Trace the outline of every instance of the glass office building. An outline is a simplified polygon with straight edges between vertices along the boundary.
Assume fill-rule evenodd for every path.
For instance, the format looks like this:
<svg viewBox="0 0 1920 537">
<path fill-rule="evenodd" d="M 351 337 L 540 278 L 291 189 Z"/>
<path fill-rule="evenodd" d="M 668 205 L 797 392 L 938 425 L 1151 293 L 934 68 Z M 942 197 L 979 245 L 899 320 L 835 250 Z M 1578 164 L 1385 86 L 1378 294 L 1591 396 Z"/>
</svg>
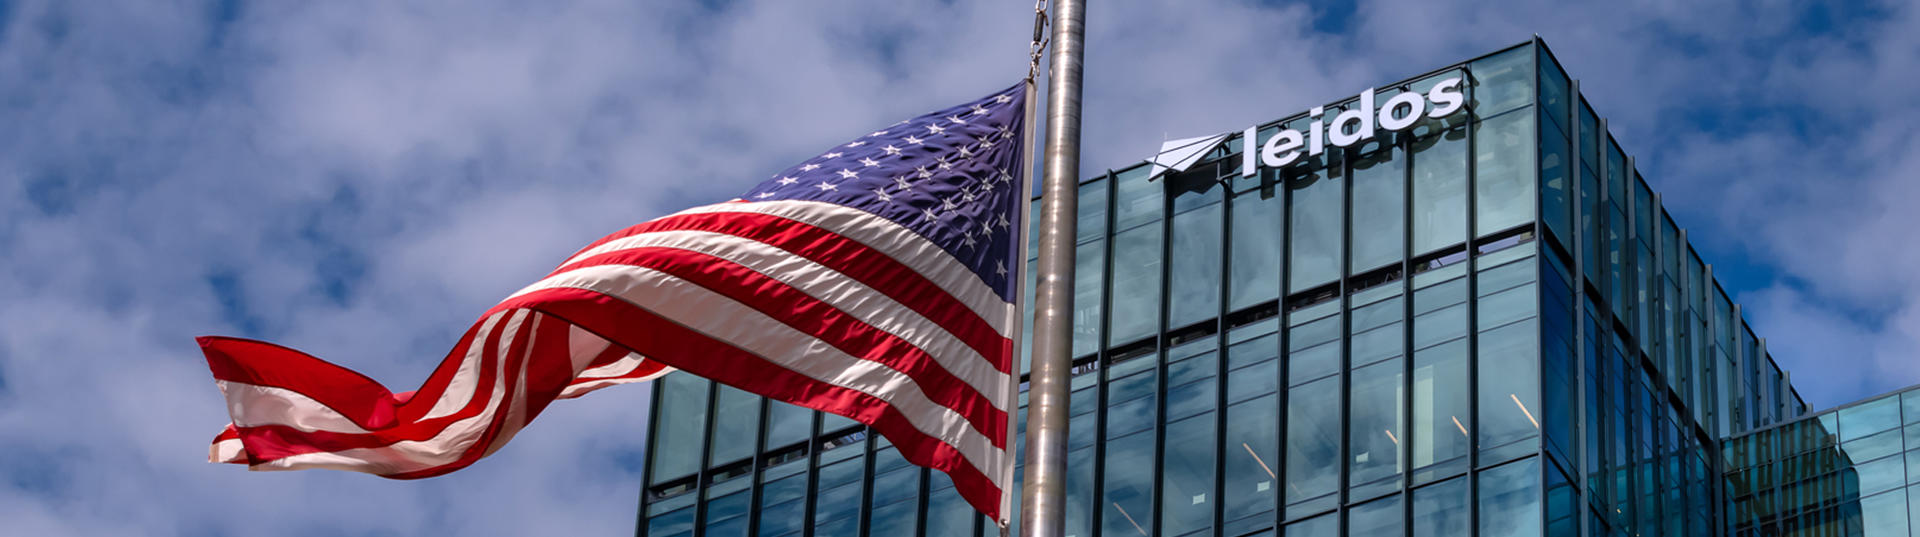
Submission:
<svg viewBox="0 0 1920 537">
<path fill-rule="evenodd" d="M 1920 386 L 1752 432 L 1725 441 L 1724 450 L 1731 535 L 1743 536 L 1896 537 L 1920 536 Z"/>
<path fill-rule="evenodd" d="M 1804 403 L 1600 118 L 1543 44 L 1535 40 L 1378 88 L 1372 106 L 1461 77 L 1464 110 L 1243 177 L 1238 135 L 1183 171 L 1152 178 L 1145 163 L 1087 179 L 1079 187 L 1067 535 L 1510 536 L 1714 536 L 1740 528 L 1783 527 L 1783 511 L 1729 499 L 1737 471 L 1722 454 L 1807 412 Z M 777 403 L 677 373 L 656 384 L 638 532 L 647 536 L 972 536 L 998 533 L 962 501 L 944 475 L 907 465 L 888 443 L 848 420 Z M 1816 458 L 1899 432 L 1849 438 L 1849 411 L 1841 410 L 1838 445 L 1830 435 Z M 1309 131 L 1305 113 L 1262 124 L 1258 143 L 1286 129 Z M 1326 106 L 1325 118 L 1359 105 L 1356 98 Z M 1821 517 L 1776 494 L 1770 501 Z M 1751 463 L 1772 464 L 1776 448 Z"/>
</svg>

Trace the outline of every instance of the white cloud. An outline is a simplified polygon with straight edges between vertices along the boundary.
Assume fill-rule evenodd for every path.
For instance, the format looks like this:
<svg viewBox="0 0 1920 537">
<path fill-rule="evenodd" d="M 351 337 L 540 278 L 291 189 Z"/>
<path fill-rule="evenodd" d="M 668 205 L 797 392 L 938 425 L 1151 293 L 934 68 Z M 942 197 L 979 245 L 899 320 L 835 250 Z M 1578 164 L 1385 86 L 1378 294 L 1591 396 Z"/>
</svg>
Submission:
<svg viewBox="0 0 1920 537">
<path fill-rule="evenodd" d="M 677 208 L 731 197 L 765 174 L 875 126 L 1002 87 L 1023 73 L 1030 12 L 1023 2 L 728 3 L 578 1 L 483 6 L 468 2 L 243 4 L 235 21 L 212 21 L 212 7 L 188 3 L 19 3 L 0 8 L 0 238 L 0 437 L 0 519 L 33 534 L 335 533 L 622 534 L 632 527 L 646 390 L 621 388 L 558 404 L 501 453 L 453 476 L 403 483 L 332 472 L 254 474 L 198 461 L 225 414 L 190 337 L 258 324 L 260 335 L 368 373 L 398 390 L 415 386 L 479 312 L 594 236 Z M 1094 5 L 1087 76 L 1085 173 L 1131 164 L 1167 138 L 1234 130 L 1541 33 L 1695 235 L 1714 251 L 1747 255 L 1781 279 L 1741 298 L 1779 355 L 1826 404 L 1913 380 L 1920 283 L 1909 270 L 1916 178 L 1915 107 L 1897 90 L 1915 81 L 1912 6 L 1898 6 L 1840 37 L 1797 38 L 1798 6 L 1652 2 L 1571 6 L 1385 1 L 1359 5 L 1350 35 L 1318 33 L 1306 6 L 1208 0 Z M 1754 122 L 1726 135 L 1698 117 L 1811 109 L 1812 124 Z M 1846 378 L 1814 366 L 1839 357 L 1871 366 Z M 221 273 L 235 283 L 225 305 L 209 278 Z"/>
</svg>

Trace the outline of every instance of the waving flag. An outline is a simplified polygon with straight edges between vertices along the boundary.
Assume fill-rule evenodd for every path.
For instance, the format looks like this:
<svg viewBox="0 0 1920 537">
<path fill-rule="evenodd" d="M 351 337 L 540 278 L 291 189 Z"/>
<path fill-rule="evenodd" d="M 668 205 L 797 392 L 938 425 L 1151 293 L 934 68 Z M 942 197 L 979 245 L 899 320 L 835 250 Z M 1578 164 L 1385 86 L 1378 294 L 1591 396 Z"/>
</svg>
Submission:
<svg viewBox="0 0 1920 537">
<path fill-rule="evenodd" d="M 648 380 L 676 368 L 770 398 L 853 418 L 890 439 L 910 462 L 947 472 L 972 506 L 1002 520 L 1015 331 L 1019 232 L 1024 214 L 1024 83 L 966 104 L 911 119 L 858 138 L 774 176 L 736 200 L 689 209 L 610 234 L 563 261 L 554 272 L 513 294 L 480 317 L 418 391 L 395 393 L 362 375 L 294 350 L 258 341 L 217 337 L 199 339 L 233 421 L 214 441 L 209 458 L 262 470 L 334 468 L 406 480 L 456 471 L 500 448 L 551 402 L 617 384 Z"/>
</svg>

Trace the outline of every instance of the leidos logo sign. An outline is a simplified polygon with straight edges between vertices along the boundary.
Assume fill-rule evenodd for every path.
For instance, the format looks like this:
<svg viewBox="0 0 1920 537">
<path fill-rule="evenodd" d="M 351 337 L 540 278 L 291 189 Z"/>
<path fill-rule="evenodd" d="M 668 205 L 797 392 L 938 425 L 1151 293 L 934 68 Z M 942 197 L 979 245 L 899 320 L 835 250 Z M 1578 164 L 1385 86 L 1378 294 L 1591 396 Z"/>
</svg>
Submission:
<svg viewBox="0 0 1920 537">
<path fill-rule="evenodd" d="M 1308 133 L 1283 128 L 1265 140 L 1258 149 L 1241 151 L 1241 176 L 1254 175 L 1260 166 L 1279 168 L 1297 161 L 1303 154 L 1310 157 L 1322 154 L 1327 146 L 1346 147 L 1374 138 L 1378 130 L 1396 132 L 1412 127 L 1424 116 L 1435 119 L 1447 117 L 1464 108 L 1465 98 L 1461 90 L 1462 78 L 1456 77 L 1440 81 L 1424 94 L 1408 91 L 1390 98 L 1375 111 L 1375 89 L 1369 88 L 1360 94 L 1356 107 L 1338 114 L 1329 121 L 1323 121 L 1324 107 L 1315 107 L 1310 111 Z M 1156 177 L 1167 170 L 1184 171 L 1228 138 L 1230 134 L 1223 134 L 1164 142 L 1160 154 L 1149 161 L 1153 164 L 1150 177 Z M 1260 128 L 1256 125 L 1243 130 L 1242 137 L 1251 149 Z"/>
</svg>

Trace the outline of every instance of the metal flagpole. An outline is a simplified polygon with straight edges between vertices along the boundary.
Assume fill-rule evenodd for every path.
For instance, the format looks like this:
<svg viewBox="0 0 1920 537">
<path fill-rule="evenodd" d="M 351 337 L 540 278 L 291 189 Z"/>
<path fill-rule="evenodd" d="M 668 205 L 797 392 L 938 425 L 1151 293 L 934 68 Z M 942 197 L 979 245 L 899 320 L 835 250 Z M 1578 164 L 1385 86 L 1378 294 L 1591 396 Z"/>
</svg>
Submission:
<svg viewBox="0 0 1920 537">
<path fill-rule="evenodd" d="M 1021 520 L 1022 535 L 1029 537 L 1060 537 L 1064 532 L 1065 463 L 1068 432 L 1070 355 L 1080 130 L 1080 108 L 1085 12 L 1084 0 L 1057 0 L 1053 16 L 1042 207 L 1038 229 L 1039 242 L 1030 386 L 1025 476 Z"/>
<path fill-rule="evenodd" d="M 1021 197 L 1017 249 L 1011 257 L 1021 263 L 1021 273 L 1024 277 L 1026 255 L 1031 237 L 1032 222 L 1028 221 L 1032 214 L 1033 171 L 1038 155 L 1030 145 L 1035 133 L 1036 99 L 1039 65 L 1046 46 L 1046 0 L 1036 0 L 1034 28 L 1029 50 L 1029 69 L 1024 90 L 1025 116 L 1020 140 L 1024 145 L 1021 179 L 1018 192 Z M 1015 330 L 1012 345 L 1014 356 L 1005 405 L 1009 418 L 1006 425 L 1007 439 L 1014 440 L 1019 433 L 1018 406 L 1019 372 L 1026 313 L 1032 306 L 1026 297 L 1032 296 L 1032 291 L 1023 281 L 1011 325 L 1020 328 Z M 1000 537 L 1010 537 L 1010 526 L 1007 522 L 1012 510 L 1012 495 L 1003 494 L 1000 508 L 1001 518 L 997 520 Z M 1002 465 L 1002 483 L 1009 487 L 1016 483 L 1016 458 L 1020 455 L 1008 450 Z"/>
</svg>

